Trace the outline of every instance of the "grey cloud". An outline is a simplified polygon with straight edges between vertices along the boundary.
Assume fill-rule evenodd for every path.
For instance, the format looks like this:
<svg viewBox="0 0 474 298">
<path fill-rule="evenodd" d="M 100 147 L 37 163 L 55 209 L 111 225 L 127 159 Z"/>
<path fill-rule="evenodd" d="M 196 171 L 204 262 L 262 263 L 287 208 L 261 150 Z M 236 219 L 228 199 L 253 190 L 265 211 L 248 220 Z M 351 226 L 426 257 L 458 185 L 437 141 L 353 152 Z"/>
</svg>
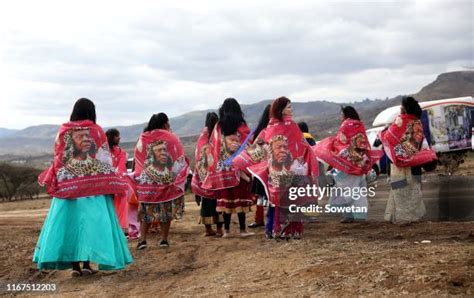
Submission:
<svg viewBox="0 0 474 298">
<path fill-rule="evenodd" d="M 27 61 L 34 63 L 48 62 L 84 66 L 84 70 L 75 68 L 59 70 L 57 76 L 63 79 L 65 83 L 89 81 L 99 84 L 137 82 L 137 77 L 127 75 L 128 68 L 134 65 L 145 65 L 165 71 L 171 78 L 203 82 L 218 82 L 261 78 L 271 75 L 315 75 L 323 73 L 346 73 L 369 68 L 386 67 L 398 67 L 408 63 L 427 63 L 469 58 L 472 45 L 466 38 L 469 28 L 465 22 L 457 22 L 455 17 L 464 14 L 458 10 L 448 10 L 447 14 L 454 16 L 452 22 L 438 26 L 436 20 L 412 18 L 410 11 L 414 9 L 405 2 L 365 5 L 330 5 L 328 11 L 305 9 L 277 10 L 267 14 L 255 11 L 246 13 L 231 11 L 216 12 L 206 18 L 196 17 L 184 11 L 176 10 L 168 16 L 150 14 L 149 19 L 136 20 L 126 32 L 110 36 L 100 45 L 33 44 L 25 49 L 13 49 L 18 61 L 30 56 Z M 54 74 L 48 74 L 48 80 L 55 80 Z M 465 10 L 464 17 L 468 17 L 469 10 Z M 97 49 L 88 52 L 89 47 Z"/>
<path fill-rule="evenodd" d="M 336 1 L 335 3 L 315 3 L 311 2 L 288 4 L 268 2 L 226 7 L 223 3 L 205 10 L 193 11 L 189 9 L 156 7 L 129 18 L 122 23 L 120 19 L 94 31 L 86 32 L 74 39 L 63 40 L 58 35 L 47 39 L 16 30 L 8 35 L 8 45 L 1 58 L 12 66 L 12 76 L 24 81 L 29 87 L 23 91 L 15 107 L 27 111 L 61 116 L 68 113 L 75 99 L 85 96 L 95 100 L 105 120 L 110 122 L 119 117 L 130 119 L 147 119 L 149 113 L 164 110 L 171 115 L 176 115 L 197 107 L 216 107 L 225 96 L 235 96 L 244 103 L 275 97 L 282 94 L 297 94 L 313 88 L 329 88 L 354 92 L 352 99 L 361 97 L 363 91 L 355 90 L 348 78 L 368 70 L 379 69 L 390 69 L 394 71 L 418 71 L 430 65 L 437 71 L 443 71 L 443 66 L 458 61 L 472 61 L 473 20 L 472 5 L 470 1 L 414 3 L 407 1 L 349 3 Z M 385 90 L 392 93 L 395 87 L 386 82 Z"/>
</svg>

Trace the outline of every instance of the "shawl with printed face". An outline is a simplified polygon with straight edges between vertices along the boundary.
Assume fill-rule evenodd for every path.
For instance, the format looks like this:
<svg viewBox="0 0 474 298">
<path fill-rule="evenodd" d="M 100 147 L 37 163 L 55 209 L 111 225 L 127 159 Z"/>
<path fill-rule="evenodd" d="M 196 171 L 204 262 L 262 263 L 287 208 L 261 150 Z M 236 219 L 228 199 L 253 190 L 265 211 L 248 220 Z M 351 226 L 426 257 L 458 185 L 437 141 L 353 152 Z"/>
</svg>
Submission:
<svg viewBox="0 0 474 298">
<path fill-rule="evenodd" d="M 352 119 L 345 119 L 342 123 L 336 135 L 322 140 L 312 148 L 316 157 L 330 165 L 334 168 L 347 174 L 360 176 L 365 174 L 370 171 L 373 165 L 383 156 L 383 150 L 371 150 L 364 125 L 361 121 Z"/>
<path fill-rule="evenodd" d="M 127 189 L 127 181 L 121 178 L 117 173 L 116 169 L 112 165 L 112 160 L 108 145 L 106 136 L 101 127 L 88 120 L 82 121 L 73 121 L 63 124 L 60 128 L 55 141 L 55 154 L 53 163 L 51 167 L 41 173 L 39 177 L 39 182 L 42 186 L 46 185 L 48 193 L 53 197 L 69 199 L 105 194 L 119 194 L 124 193 Z"/>
<path fill-rule="evenodd" d="M 281 199 L 288 199 L 283 197 L 287 194 L 288 189 L 293 186 L 304 187 L 309 184 L 316 184 L 319 171 L 317 162 L 310 145 L 305 140 L 301 131 L 296 123 L 289 117 L 284 117 L 282 121 L 271 117 L 268 127 L 256 138 L 262 140 L 265 144 L 265 150 L 266 156 L 263 161 L 247 168 L 252 175 L 258 179 L 265 187 L 269 199 L 271 203 L 277 206 L 281 206 Z"/>
<path fill-rule="evenodd" d="M 436 153 L 431 149 L 421 149 L 424 137 L 423 132 L 423 127 L 421 121 L 412 115 L 406 114 L 400 114 L 386 130 L 380 132 L 379 137 L 382 143 L 385 152 L 394 165 L 398 167 L 412 167 L 419 166 L 437 159 Z"/>
<path fill-rule="evenodd" d="M 240 125 L 236 133 L 232 135 L 226 136 L 223 135 L 221 129 L 219 121 L 213 130 L 210 142 L 210 149 L 207 157 L 208 167 L 208 172 L 202 183 L 203 189 L 216 190 L 230 188 L 237 186 L 240 182 L 240 170 L 233 168 L 231 164 L 226 162 L 232 155 L 232 154 L 238 150 L 240 146 L 245 140 L 250 131 L 246 124 Z"/>
<path fill-rule="evenodd" d="M 134 179 L 137 197 L 140 202 L 160 203 L 169 201 L 177 198 L 183 195 L 187 176 L 188 162 L 184 154 L 184 149 L 178 137 L 174 134 L 166 130 L 161 129 L 157 129 L 152 131 L 142 133 L 135 149 L 135 166 Z"/>
<path fill-rule="evenodd" d="M 209 132 L 206 126 L 201 133 L 197 141 L 195 152 L 194 172 L 191 184 L 191 188 L 194 194 L 207 198 L 214 198 L 215 196 L 214 191 L 202 188 L 202 182 L 208 174 L 208 156 L 210 156 L 210 146 L 208 142 L 209 138 Z"/>
</svg>

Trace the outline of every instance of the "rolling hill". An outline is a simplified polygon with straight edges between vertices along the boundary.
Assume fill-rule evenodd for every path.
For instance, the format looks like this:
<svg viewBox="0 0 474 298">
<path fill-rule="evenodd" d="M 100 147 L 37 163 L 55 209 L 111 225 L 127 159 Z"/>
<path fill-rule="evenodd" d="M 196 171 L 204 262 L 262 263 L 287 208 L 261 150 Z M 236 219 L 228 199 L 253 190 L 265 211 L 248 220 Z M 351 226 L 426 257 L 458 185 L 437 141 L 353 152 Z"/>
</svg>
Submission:
<svg viewBox="0 0 474 298">
<path fill-rule="evenodd" d="M 51 153 L 53 149 L 53 141 L 58 129 L 58 125 L 38 125 L 19 130 L 0 129 L 0 155 L 17 156 L 37 156 Z M 293 102 L 295 121 L 307 121 L 311 131 L 318 139 L 334 133 L 339 125 L 339 114 L 341 104 L 327 101 L 310 101 L 306 102 Z M 412 95 L 419 100 L 423 101 L 474 95 L 474 71 L 459 71 L 440 74 L 436 80 L 424 87 L 417 93 Z M 194 147 L 195 136 L 202 130 L 206 113 L 211 110 L 189 112 L 177 117 L 171 118 L 170 123 L 174 132 L 183 138 L 183 142 L 187 146 Z M 358 110 L 368 129 L 376 115 L 385 108 L 400 104 L 401 95 L 393 98 L 384 100 L 378 99 L 372 100 L 368 99 L 361 101 L 350 103 Z M 146 123 L 133 125 L 116 127 L 121 131 L 123 145 L 130 151 Z M 257 122 L 264 107 L 272 100 L 264 100 L 253 104 L 242 105 L 248 124 L 253 127 Z"/>
</svg>

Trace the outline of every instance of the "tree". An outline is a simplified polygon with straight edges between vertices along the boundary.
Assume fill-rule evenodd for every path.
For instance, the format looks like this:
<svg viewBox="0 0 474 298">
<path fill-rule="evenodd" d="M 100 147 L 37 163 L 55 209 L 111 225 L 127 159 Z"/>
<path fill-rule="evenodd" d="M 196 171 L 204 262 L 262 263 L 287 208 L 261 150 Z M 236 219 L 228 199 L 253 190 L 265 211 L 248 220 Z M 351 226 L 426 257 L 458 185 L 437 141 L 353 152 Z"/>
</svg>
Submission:
<svg viewBox="0 0 474 298">
<path fill-rule="evenodd" d="M 37 178 L 41 170 L 25 166 L 14 166 L 10 164 L 6 163 L 0 163 L 0 196 L 8 200 L 12 200 L 14 197 L 21 198 L 32 198 L 39 195 L 41 189 L 37 183 Z"/>
</svg>

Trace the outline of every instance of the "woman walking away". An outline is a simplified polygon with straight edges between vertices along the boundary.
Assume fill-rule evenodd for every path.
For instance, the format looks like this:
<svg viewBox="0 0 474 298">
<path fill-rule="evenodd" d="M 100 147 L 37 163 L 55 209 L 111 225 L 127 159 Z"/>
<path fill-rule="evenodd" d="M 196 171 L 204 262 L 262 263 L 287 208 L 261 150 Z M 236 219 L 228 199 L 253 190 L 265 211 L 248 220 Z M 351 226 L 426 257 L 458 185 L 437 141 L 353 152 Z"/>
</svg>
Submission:
<svg viewBox="0 0 474 298">
<path fill-rule="evenodd" d="M 219 110 L 219 120 L 214 129 L 210 141 L 210 151 L 208 157 L 208 172 L 203 182 L 202 188 L 215 191 L 215 195 L 217 198 L 217 211 L 224 219 L 224 237 L 230 237 L 230 225 L 232 213 L 237 213 L 239 221 L 240 231 L 240 237 L 247 237 L 254 234 L 246 231 L 246 212 L 251 211 L 252 200 L 252 196 L 250 192 L 250 178 L 232 167 L 232 160 L 237 153 L 238 155 L 238 150 L 247 138 L 249 131 L 239 104 L 234 98 L 227 98 L 223 103 Z"/>
<path fill-rule="evenodd" d="M 221 235 L 223 234 L 222 228 L 222 224 L 218 224 L 218 218 L 216 209 L 217 203 L 214 191 L 205 189 L 202 188 L 202 182 L 205 178 L 207 174 L 209 147 L 209 140 L 215 125 L 218 120 L 218 114 L 211 112 L 206 114 L 205 126 L 197 141 L 195 153 L 195 161 L 194 172 L 191 184 L 191 188 L 196 197 L 196 202 L 199 202 L 201 207 L 200 214 L 200 223 L 204 224 L 206 231 L 204 236 L 212 236 L 216 235 L 216 232 L 212 228 L 213 223 L 218 225 L 217 233 Z"/>
<path fill-rule="evenodd" d="M 437 159 L 435 152 L 429 148 L 422 148 L 424 138 L 423 131 L 423 127 L 420 119 L 422 112 L 421 108 L 416 100 L 412 97 L 403 97 L 400 114 L 389 127 L 379 134 L 379 138 L 382 143 L 385 152 L 392 163 L 391 168 L 391 189 L 385 213 L 385 220 L 394 223 L 406 224 L 412 222 L 420 220 L 424 215 L 426 211 L 422 198 L 421 185 L 421 167 L 422 165 L 431 163 Z"/>
<path fill-rule="evenodd" d="M 108 142 L 112 157 L 112 165 L 117 171 L 120 176 L 123 176 L 127 174 L 126 164 L 127 160 L 127 156 L 126 152 L 119 147 L 120 139 L 120 132 L 116 129 L 113 128 L 106 131 L 106 134 Z M 128 230 L 129 226 L 128 217 L 128 192 L 118 195 L 114 195 L 114 205 L 120 225 L 127 236 L 128 236 Z"/>
<path fill-rule="evenodd" d="M 138 216 L 140 223 L 140 239 L 136 249 L 144 249 L 147 245 L 146 238 L 150 224 L 157 221 L 160 223 L 160 234 L 161 236 L 160 247 L 169 247 L 168 235 L 173 215 L 173 201 L 183 196 L 187 177 L 188 163 L 184 154 L 184 148 L 178 137 L 170 131 L 169 121 L 167 115 L 163 113 L 152 115 L 147 126 L 144 131 L 140 136 L 135 151 L 135 169 L 134 178 L 137 198 L 140 203 Z"/>
<path fill-rule="evenodd" d="M 269 197 L 270 205 L 267 216 L 266 235 L 268 237 L 300 239 L 303 232 L 303 214 L 291 215 L 288 209 L 287 192 L 289 187 L 298 185 L 304 187 L 309 184 L 317 184 L 312 177 L 318 177 L 318 166 L 310 146 L 305 140 L 301 131 L 296 123 L 292 120 L 293 112 L 290 100 L 284 96 L 273 101 L 270 110 L 270 122 L 257 138 L 262 140 L 265 144 L 264 151 L 266 158 L 261 162 L 248 168 L 252 175 L 263 184 Z M 302 198 L 298 202 L 302 202 L 306 198 Z"/>
<path fill-rule="evenodd" d="M 61 270 L 71 268 L 73 277 L 95 273 L 90 264 L 95 262 L 100 270 L 113 270 L 122 269 L 133 260 L 128 249 L 127 242 L 118 221 L 113 202 L 113 195 L 120 195 L 127 191 L 128 185 L 118 174 L 113 166 L 106 136 L 101 127 L 96 124 L 95 106 L 89 99 L 81 98 L 75 104 L 69 121 L 61 126 L 57 135 L 55 145 L 55 154 L 53 165 L 42 173 L 39 178 L 40 185 L 47 185 L 47 192 L 53 197 L 50 208 L 39 237 L 34 253 L 33 260 L 39 269 L 52 269 Z"/>
<path fill-rule="evenodd" d="M 337 206 L 354 207 L 351 209 L 361 212 L 345 213 L 341 223 L 349 223 L 355 220 L 366 220 L 368 204 L 367 197 L 367 190 L 360 191 L 367 188 L 365 174 L 371 170 L 373 164 L 379 160 L 384 153 L 380 150 L 371 150 L 371 148 L 366 133 L 366 129 L 357 112 L 352 106 L 346 106 L 341 109 L 341 125 L 336 135 L 327 138 L 320 141 L 313 149 L 317 158 L 330 165 L 337 173 L 334 178 L 335 182 L 335 190 L 345 190 L 331 192 L 332 195 L 329 200 L 330 206 Z M 345 189 L 352 189 L 350 193 L 346 192 Z"/>
</svg>

